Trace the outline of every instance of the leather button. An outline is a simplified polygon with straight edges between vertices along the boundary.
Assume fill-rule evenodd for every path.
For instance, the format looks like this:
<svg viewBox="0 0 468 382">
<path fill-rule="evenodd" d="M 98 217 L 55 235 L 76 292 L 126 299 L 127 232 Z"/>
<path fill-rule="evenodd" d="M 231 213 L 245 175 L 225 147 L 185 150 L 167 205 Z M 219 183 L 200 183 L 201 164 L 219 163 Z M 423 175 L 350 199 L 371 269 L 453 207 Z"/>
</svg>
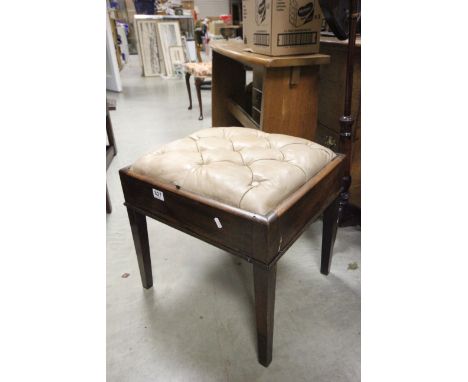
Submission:
<svg viewBox="0 0 468 382">
<path fill-rule="evenodd" d="M 253 181 L 251 185 L 255 187 L 259 185 L 259 182 L 255 181 Z"/>
</svg>

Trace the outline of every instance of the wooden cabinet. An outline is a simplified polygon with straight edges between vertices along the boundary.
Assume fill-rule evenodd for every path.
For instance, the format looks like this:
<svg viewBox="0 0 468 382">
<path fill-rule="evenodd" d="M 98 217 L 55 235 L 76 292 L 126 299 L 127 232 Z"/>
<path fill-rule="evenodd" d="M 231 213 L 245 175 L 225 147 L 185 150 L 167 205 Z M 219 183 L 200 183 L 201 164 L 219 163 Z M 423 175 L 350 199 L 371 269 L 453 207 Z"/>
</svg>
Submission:
<svg viewBox="0 0 468 382">
<path fill-rule="evenodd" d="M 340 127 L 339 120 L 343 113 L 344 108 L 346 64 L 347 58 L 347 41 L 341 41 L 333 37 L 326 37 L 322 36 L 320 43 L 320 52 L 331 57 L 331 63 L 322 67 L 320 73 L 318 109 L 318 122 L 316 136 L 315 140 L 319 143 L 336 151 L 338 148 Z M 361 205 L 360 167 L 361 147 L 360 110 L 360 88 L 361 64 L 360 62 L 361 44 L 359 36 L 356 41 L 356 49 L 353 80 L 352 111 L 352 115 L 355 121 L 353 127 L 353 149 L 351 173 L 352 179 L 352 183 L 350 189 L 350 203 L 358 207 Z"/>
<path fill-rule="evenodd" d="M 319 83 L 319 69 L 321 65 L 329 63 L 329 56 L 324 54 L 299 55 L 275 57 L 252 53 L 245 51 L 245 44 L 233 41 L 223 42 L 212 42 L 213 56 L 212 93 L 212 122 L 214 127 L 227 126 L 242 126 L 260 129 L 265 132 L 291 135 L 314 140 L 317 124 L 317 118 Z M 246 95 L 246 66 L 253 69 L 253 82 Z"/>
<path fill-rule="evenodd" d="M 234 41 L 213 42 L 212 120 L 214 127 L 227 126 L 242 126 L 260 129 L 266 132 L 292 135 L 315 141 L 337 152 L 340 128 L 339 121 L 344 109 L 347 42 L 328 37 L 321 37 L 321 54 L 273 57 L 244 51 L 245 45 Z M 350 203 L 360 208 L 360 38 L 356 44 L 352 113 L 355 119 L 353 131 L 352 183 L 350 189 Z M 246 66 L 253 69 L 253 84 L 246 89 Z"/>
</svg>

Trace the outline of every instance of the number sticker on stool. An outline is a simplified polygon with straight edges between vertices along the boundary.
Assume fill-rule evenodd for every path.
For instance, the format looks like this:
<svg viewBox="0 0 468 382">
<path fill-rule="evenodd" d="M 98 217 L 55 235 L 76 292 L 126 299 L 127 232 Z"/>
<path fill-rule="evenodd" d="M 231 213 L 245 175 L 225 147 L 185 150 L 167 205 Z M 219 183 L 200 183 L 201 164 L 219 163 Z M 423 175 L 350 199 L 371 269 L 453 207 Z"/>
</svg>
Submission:
<svg viewBox="0 0 468 382">
<path fill-rule="evenodd" d="M 214 220 L 218 228 L 221 229 L 222 227 L 222 225 L 220 221 L 216 216 L 214 219 Z"/>
<path fill-rule="evenodd" d="M 155 189 L 152 189 L 154 198 L 158 199 L 162 201 L 164 201 L 164 197 L 163 192 Z"/>
</svg>

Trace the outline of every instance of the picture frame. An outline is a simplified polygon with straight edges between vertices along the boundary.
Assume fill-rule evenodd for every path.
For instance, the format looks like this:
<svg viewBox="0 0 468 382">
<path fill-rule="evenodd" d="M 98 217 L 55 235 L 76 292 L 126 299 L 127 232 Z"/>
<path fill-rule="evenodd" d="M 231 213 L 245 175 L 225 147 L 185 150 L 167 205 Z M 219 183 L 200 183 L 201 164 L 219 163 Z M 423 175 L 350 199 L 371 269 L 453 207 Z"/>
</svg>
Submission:
<svg viewBox="0 0 468 382">
<path fill-rule="evenodd" d="M 144 20 L 135 19 L 136 23 L 136 31 L 138 42 L 138 49 L 141 62 L 143 75 L 147 77 L 164 75 L 164 68 L 162 64 L 160 48 L 158 37 L 157 20 Z"/>
<path fill-rule="evenodd" d="M 176 71 L 173 65 L 181 65 L 184 61 L 184 54 L 179 23 L 176 21 L 161 21 L 157 23 L 157 28 L 159 40 L 159 46 L 162 56 L 164 64 L 166 77 L 173 77 Z"/>
</svg>

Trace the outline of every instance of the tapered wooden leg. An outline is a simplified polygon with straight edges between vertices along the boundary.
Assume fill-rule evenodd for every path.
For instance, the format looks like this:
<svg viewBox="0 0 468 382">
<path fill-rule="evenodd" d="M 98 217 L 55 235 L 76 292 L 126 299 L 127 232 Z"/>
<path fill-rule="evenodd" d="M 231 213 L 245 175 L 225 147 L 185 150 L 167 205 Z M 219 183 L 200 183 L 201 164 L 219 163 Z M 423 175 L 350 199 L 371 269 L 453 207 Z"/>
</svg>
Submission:
<svg viewBox="0 0 468 382">
<path fill-rule="evenodd" d="M 112 211 L 112 207 L 108 190 L 107 185 L 106 183 L 106 211 L 109 215 Z"/>
<path fill-rule="evenodd" d="M 328 275 L 330 271 L 332 257 L 335 240 L 338 226 L 339 214 L 339 197 L 329 205 L 326 209 L 323 214 L 323 224 L 322 245 L 321 264 L 321 268 L 320 272 L 325 275 Z"/>
<path fill-rule="evenodd" d="M 196 89 L 200 112 L 199 120 L 203 120 L 202 99 L 201 96 L 201 86 L 203 83 L 204 82 L 203 79 L 199 78 L 196 77 L 195 80 Z"/>
<path fill-rule="evenodd" d="M 266 367 L 271 363 L 272 357 L 273 334 L 274 322 L 275 288 L 276 290 L 276 263 L 270 270 L 266 270 L 256 265 L 253 266 L 254 280 L 255 302 L 257 333 L 258 353 L 259 363 Z"/>
<path fill-rule="evenodd" d="M 186 85 L 188 93 L 189 99 L 189 105 L 188 109 L 191 110 L 192 108 L 192 100 L 190 84 L 190 78 L 191 74 L 187 72 L 185 75 Z"/>
<path fill-rule="evenodd" d="M 139 213 L 132 209 L 127 207 L 128 214 L 135 248 L 142 282 L 143 287 L 147 289 L 152 287 L 153 283 L 151 263 L 150 252 L 147 228 L 146 216 Z"/>
</svg>

